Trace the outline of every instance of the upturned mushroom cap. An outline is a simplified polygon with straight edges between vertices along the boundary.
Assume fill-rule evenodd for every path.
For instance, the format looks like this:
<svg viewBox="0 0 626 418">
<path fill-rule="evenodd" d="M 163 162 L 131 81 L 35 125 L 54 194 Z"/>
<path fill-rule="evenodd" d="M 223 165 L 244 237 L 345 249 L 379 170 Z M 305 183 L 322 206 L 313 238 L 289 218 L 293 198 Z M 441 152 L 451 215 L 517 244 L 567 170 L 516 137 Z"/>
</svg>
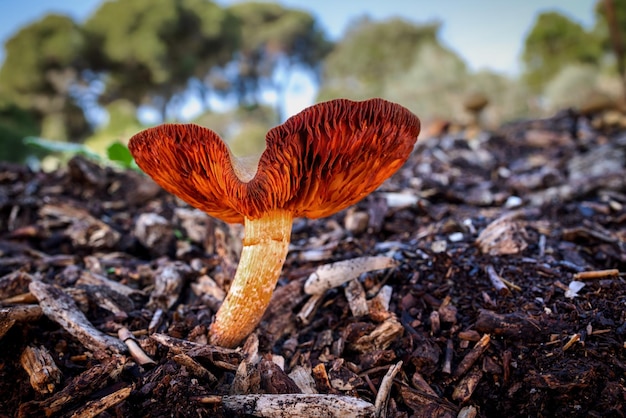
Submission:
<svg viewBox="0 0 626 418">
<path fill-rule="evenodd" d="M 233 156 L 228 147 L 214 131 L 192 124 L 166 124 L 143 131 L 131 138 L 129 148 L 140 168 L 154 179 L 163 188 L 191 205 L 227 222 L 242 223 L 245 218 L 258 219 L 265 213 L 277 209 L 291 211 L 294 217 L 318 218 L 328 216 L 357 202 L 370 193 L 403 164 L 411 153 L 420 129 L 419 119 L 404 107 L 381 99 L 373 99 L 361 102 L 339 99 L 315 105 L 288 119 L 285 123 L 270 130 L 266 136 L 266 148 L 255 166 Z"/>
</svg>

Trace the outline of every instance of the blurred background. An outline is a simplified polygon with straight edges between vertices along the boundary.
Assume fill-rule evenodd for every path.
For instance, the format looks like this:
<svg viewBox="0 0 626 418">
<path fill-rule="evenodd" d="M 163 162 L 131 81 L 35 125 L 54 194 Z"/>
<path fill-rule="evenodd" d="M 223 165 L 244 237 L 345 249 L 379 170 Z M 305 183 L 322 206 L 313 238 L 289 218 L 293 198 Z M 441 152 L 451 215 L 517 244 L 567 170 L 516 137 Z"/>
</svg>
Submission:
<svg viewBox="0 0 626 418">
<path fill-rule="evenodd" d="M 227 140 L 236 154 L 256 153 L 263 149 L 265 132 L 291 115 L 316 102 L 341 97 L 356 99 L 380 97 L 401 103 L 417 114 L 425 124 L 425 135 L 443 123 L 468 124 L 479 116 L 486 129 L 514 120 L 547 116 L 563 108 L 582 108 L 592 101 L 623 103 L 626 32 L 626 0 L 591 0 L 502 2 L 498 0 L 449 0 L 437 2 L 422 0 L 363 0 L 359 2 L 288 0 L 269 2 L 186 0 L 23 0 L 0 3 L 0 148 L 0 160 L 24 162 L 45 157 L 46 152 L 24 144 L 23 138 L 31 137 L 84 146 L 102 155 L 116 141 L 126 142 L 139 129 L 166 121 L 196 122 L 214 130 Z"/>
</svg>

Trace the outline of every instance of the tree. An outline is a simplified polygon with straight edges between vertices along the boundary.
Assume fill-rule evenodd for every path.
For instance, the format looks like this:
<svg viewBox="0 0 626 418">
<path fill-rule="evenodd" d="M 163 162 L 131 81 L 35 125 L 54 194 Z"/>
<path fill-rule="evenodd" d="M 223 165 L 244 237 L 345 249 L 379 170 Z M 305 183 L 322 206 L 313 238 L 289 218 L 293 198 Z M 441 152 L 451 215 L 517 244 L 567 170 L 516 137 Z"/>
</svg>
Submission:
<svg viewBox="0 0 626 418">
<path fill-rule="evenodd" d="M 144 104 L 156 107 L 165 120 L 168 107 L 175 103 L 188 88 L 191 79 L 201 80 L 216 66 L 223 65 L 230 61 L 239 41 L 239 26 L 230 12 L 207 0 L 112 0 L 104 3 L 85 24 L 91 53 L 88 57 L 93 78 L 89 81 L 99 80 L 104 83 L 104 94 L 99 98 L 102 105 L 124 97 L 137 106 Z"/>
<path fill-rule="evenodd" d="M 69 17 L 55 14 L 49 14 L 43 18 L 21 29 L 5 43 L 6 57 L 0 71 L 0 94 L 5 100 L 33 113 L 37 121 L 45 126 L 59 125 L 57 135 L 49 135 L 44 131 L 42 135 L 64 140 L 79 138 L 87 133 L 89 129 L 82 111 L 76 105 L 72 90 L 78 81 L 79 69 L 82 65 L 85 47 L 85 39 L 79 26 Z M 71 127 L 65 114 L 71 112 Z"/>
<path fill-rule="evenodd" d="M 615 58 L 617 71 L 621 79 L 624 98 L 626 99 L 626 2 L 622 1 L 608 0 L 599 0 L 596 5 L 596 25 L 594 32 L 601 42 L 604 51 L 609 51 L 613 53 Z"/>
<path fill-rule="evenodd" d="M 390 74 L 382 77 L 383 85 L 383 95 L 390 100 L 396 101 L 406 106 L 425 120 L 434 117 L 452 118 L 459 115 L 462 111 L 462 93 L 466 88 L 468 77 L 468 72 L 465 64 L 459 56 L 431 41 L 423 44 L 417 52 L 411 65 L 400 74 Z"/>
<path fill-rule="evenodd" d="M 39 128 L 37 120 L 34 118 L 32 112 L 28 112 L 21 108 L 13 104 L 2 103 L 0 106 L 0 140 L 3 144 L 0 148 L 0 161 L 24 162 L 29 155 L 38 154 L 41 156 L 41 153 L 29 148 L 24 144 L 23 139 L 28 136 L 35 136 L 39 134 Z"/>
<path fill-rule="evenodd" d="M 311 13 L 299 10 L 285 8 L 277 4 L 269 3 L 245 2 L 232 5 L 228 9 L 238 19 L 242 32 L 241 46 L 228 72 L 223 72 L 218 79 L 225 80 L 226 90 L 234 93 L 240 105 L 256 106 L 263 102 L 262 93 L 273 92 L 277 97 L 276 106 L 279 117 L 283 117 L 284 94 L 291 72 L 296 68 L 307 71 L 316 76 L 322 59 L 330 49 L 330 44 Z"/>
<path fill-rule="evenodd" d="M 524 49 L 522 57 L 525 65 L 525 78 L 530 87 L 536 92 L 540 92 L 545 85 L 558 73 L 561 68 L 568 64 L 586 64 L 597 65 L 602 55 L 599 43 L 596 38 L 579 24 L 556 12 L 547 12 L 540 14 L 525 40 Z"/>
<path fill-rule="evenodd" d="M 417 25 L 401 19 L 393 19 L 381 22 L 376 22 L 363 18 L 355 23 L 327 57 L 324 66 L 324 81 L 321 87 L 320 98 L 327 99 L 339 96 L 350 97 L 356 99 L 381 95 L 384 89 L 385 81 L 402 73 L 413 65 L 421 45 L 428 42 L 437 44 L 437 34 L 440 24 L 434 24 Z"/>
</svg>

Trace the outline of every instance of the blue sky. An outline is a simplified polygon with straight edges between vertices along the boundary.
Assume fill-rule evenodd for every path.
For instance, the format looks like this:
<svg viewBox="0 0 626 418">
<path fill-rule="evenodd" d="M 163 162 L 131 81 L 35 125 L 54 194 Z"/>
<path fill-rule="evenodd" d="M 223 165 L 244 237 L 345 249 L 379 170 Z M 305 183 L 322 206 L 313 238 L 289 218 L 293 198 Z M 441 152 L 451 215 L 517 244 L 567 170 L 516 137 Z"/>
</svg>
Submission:
<svg viewBox="0 0 626 418">
<path fill-rule="evenodd" d="M 473 69 L 488 68 L 511 74 L 519 72 L 518 59 L 526 32 L 540 11 L 557 10 L 588 27 L 593 23 L 593 0 L 434 0 L 362 0 L 358 1 L 340 0 L 280 0 L 284 5 L 308 10 L 318 17 L 322 25 L 333 39 L 337 39 L 353 19 L 366 14 L 375 19 L 399 16 L 418 22 L 437 20 L 443 22 L 441 34 L 443 42 L 462 56 Z M 0 4 L 0 42 L 2 43 L 21 26 L 38 19 L 48 12 L 66 13 L 79 20 L 83 20 L 96 10 L 103 0 L 22 0 L 14 1 L 2 0 Z M 219 0 L 220 4 L 231 3 L 226 0 Z"/>
<path fill-rule="evenodd" d="M 596 0 L 398 0 L 362 0 L 358 1 L 342 0 L 281 0 L 277 2 L 287 6 L 308 10 L 318 18 L 322 26 L 333 39 L 339 38 L 351 21 L 365 14 L 376 20 L 395 16 L 399 16 L 418 23 L 436 20 L 442 22 L 441 41 L 462 56 L 471 69 L 489 69 L 512 75 L 520 73 L 519 58 L 525 36 L 538 14 L 543 11 L 556 10 L 589 28 L 594 22 L 593 7 Z M 86 19 L 104 0 L 0 0 L 0 43 L 4 43 L 19 27 L 38 19 L 47 13 L 54 12 L 68 14 L 80 21 Z M 301 97 L 312 95 L 306 80 L 293 80 L 299 85 Z M 305 104 L 293 104 L 295 112 Z M 228 0 L 217 0 L 221 4 L 232 3 Z M 3 49 L 0 53 L 0 61 L 4 55 Z"/>
</svg>

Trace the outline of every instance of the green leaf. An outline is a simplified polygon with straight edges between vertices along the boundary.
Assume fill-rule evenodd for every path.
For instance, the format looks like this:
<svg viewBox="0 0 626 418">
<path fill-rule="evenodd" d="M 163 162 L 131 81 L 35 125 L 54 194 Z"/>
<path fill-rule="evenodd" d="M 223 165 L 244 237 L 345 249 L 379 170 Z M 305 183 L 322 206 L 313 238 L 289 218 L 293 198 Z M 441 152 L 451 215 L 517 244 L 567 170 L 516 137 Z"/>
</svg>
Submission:
<svg viewBox="0 0 626 418">
<path fill-rule="evenodd" d="M 116 141 L 107 148 L 107 155 L 109 160 L 113 161 L 126 168 L 130 168 L 133 164 L 133 157 L 128 148 L 118 141 Z"/>
</svg>

